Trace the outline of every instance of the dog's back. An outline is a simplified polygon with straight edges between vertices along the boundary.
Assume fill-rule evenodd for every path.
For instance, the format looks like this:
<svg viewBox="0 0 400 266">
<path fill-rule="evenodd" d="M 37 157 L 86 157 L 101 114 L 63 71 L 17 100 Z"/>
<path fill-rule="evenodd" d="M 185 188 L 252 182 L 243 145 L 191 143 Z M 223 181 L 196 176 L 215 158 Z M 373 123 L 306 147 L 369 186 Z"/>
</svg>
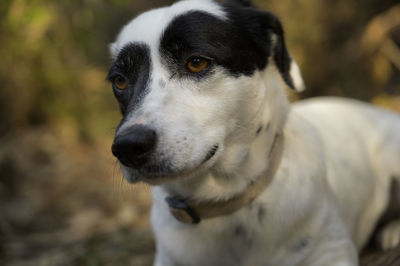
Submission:
<svg viewBox="0 0 400 266">
<path fill-rule="evenodd" d="M 317 129 L 323 140 L 325 155 L 327 163 L 327 178 L 330 186 L 338 199 L 339 206 L 348 227 L 356 244 L 360 248 L 364 245 L 375 226 L 378 219 L 387 207 L 390 196 L 390 186 L 393 180 L 400 180 L 400 116 L 385 110 L 353 100 L 348 100 L 331 97 L 326 97 L 302 101 L 293 105 L 293 112 L 307 120 Z M 400 204 L 394 202 L 390 204 Z"/>
</svg>

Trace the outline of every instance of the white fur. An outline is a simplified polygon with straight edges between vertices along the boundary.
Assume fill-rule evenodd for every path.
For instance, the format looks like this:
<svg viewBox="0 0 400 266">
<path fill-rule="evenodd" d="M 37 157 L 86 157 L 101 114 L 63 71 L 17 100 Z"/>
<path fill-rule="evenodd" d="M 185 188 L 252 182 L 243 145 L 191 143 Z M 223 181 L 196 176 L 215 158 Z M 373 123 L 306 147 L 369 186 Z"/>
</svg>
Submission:
<svg viewBox="0 0 400 266">
<path fill-rule="evenodd" d="M 222 68 L 217 66 L 214 74 L 205 81 L 169 79 L 167 69 L 162 65 L 158 48 L 160 36 L 173 17 L 193 9 L 206 10 L 224 19 L 224 14 L 214 2 L 197 0 L 180 2 L 169 8 L 157 9 L 142 15 L 128 24 L 110 48 L 114 57 L 125 44 L 132 42 L 146 43 L 151 47 L 152 75 L 149 85 L 150 90 L 140 107 L 125 120 L 119 131 L 135 124 L 148 124 L 156 128 L 159 138 L 157 149 L 159 160 L 168 158 L 179 171 L 165 183 L 161 178 L 153 188 L 153 203 L 151 218 L 157 244 L 156 266 L 189 265 L 272 265 L 277 266 L 358 265 L 357 251 L 362 248 L 388 203 L 390 179 L 394 175 L 400 177 L 400 117 L 359 102 L 332 98 L 311 100 L 294 104 L 291 110 L 285 95 L 282 81 L 272 61 L 264 71 L 257 71 L 250 77 L 233 77 Z M 169 211 L 164 197 L 177 195 L 200 201 L 227 199 L 241 192 L 268 167 L 268 156 L 275 134 L 282 131 L 285 139 L 283 159 L 277 173 L 269 187 L 252 203 L 231 215 L 204 220 L 198 225 L 184 224 L 176 220 Z M 302 80 L 299 68 L 293 60 L 290 73 L 297 89 L 302 90 Z M 204 164 L 200 163 L 214 143 L 221 144 L 213 159 Z M 125 176 L 132 182 L 142 180 L 134 170 L 122 166 Z M 255 134 L 261 124 L 263 128 L 259 136 Z"/>
<path fill-rule="evenodd" d="M 304 82 L 302 78 L 301 72 L 299 68 L 297 63 L 293 60 L 292 61 L 290 69 L 290 74 L 293 80 L 294 86 L 297 92 L 301 92 L 305 90 L 305 87 Z"/>
</svg>

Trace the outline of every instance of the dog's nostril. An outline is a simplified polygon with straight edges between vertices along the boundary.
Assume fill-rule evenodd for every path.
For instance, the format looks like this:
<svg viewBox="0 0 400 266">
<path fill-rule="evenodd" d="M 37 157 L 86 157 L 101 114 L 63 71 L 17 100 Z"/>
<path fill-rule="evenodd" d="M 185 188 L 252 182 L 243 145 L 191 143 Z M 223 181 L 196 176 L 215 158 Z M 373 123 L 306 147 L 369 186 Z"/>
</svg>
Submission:
<svg viewBox="0 0 400 266">
<path fill-rule="evenodd" d="M 157 135 L 155 131 L 144 126 L 140 125 L 137 125 L 132 127 L 127 131 L 122 134 L 117 136 L 114 140 L 112 147 L 112 151 L 113 155 L 119 159 L 121 163 L 125 164 L 125 165 L 138 168 L 144 164 L 148 159 L 154 149 L 156 145 L 157 139 Z"/>
</svg>

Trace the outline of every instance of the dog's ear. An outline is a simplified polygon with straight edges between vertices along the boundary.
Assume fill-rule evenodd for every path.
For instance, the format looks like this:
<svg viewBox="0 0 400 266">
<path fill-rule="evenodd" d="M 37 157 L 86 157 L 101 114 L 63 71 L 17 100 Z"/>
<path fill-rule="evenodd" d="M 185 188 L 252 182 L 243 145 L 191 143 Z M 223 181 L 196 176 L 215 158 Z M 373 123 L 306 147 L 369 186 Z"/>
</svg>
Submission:
<svg viewBox="0 0 400 266">
<path fill-rule="evenodd" d="M 283 28 L 279 20 L 276 16 L 269 12 L 261 10 L 252 6 L 248 7 L 240 6 L 241 7 L 231 5 L 230 12 L 234 21 L 242 28 L 246 30 L 253 38 L 253 40 L 259 47 L 263 47 L 265 54 L 271 57 L 273 62 L 276 66 L 284 82 L 291 88 L 299 92 L 303 91 L 305 87 L 302 79 L 300 70 L 296 62 L 291 57 L 286 46 Z M 243 2 L 238 0 L 230 0 L 236 2 Z"/>
<path fill-rule="evenodd" d="M 291 58 L 286 46 L 283 28 L 278 18 L 273 15 L 267 12 L 266 15 L 270 16 L 270 26 L 272 46 L 272 54 L 274 62 L 282 77 L 286 84 L 291 88 L 299 92 L 304 91 L 305 87 L 301 74 L 299 67 L 295 60 Z"/>
</svg>

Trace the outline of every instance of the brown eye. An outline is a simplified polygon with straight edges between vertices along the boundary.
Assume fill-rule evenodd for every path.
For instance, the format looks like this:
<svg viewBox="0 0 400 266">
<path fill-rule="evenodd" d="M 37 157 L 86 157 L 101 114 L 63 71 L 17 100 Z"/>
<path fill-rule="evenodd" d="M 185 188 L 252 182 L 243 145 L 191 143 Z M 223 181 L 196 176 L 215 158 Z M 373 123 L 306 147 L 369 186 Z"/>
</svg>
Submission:
<svg viewBox="0 0 400 266">
<path fill-rule="evenodd" d="M 187 64 L 186 66 L 189 71 L 193 73 L 198 73 L 204 70 L 208 67 L 209 63 L 209 60 L 199 57 L 195 57 L 191 59 L 190 59 Z"/>
<path fill-rule="evenodd" d="M 115 86 L 116 87 L 120 90 L 125 90 L 127 87 L 127 81 L 124 77 L 120 76 L 117 76 L 113 81 L 113 83 Z"/>
</svg>

